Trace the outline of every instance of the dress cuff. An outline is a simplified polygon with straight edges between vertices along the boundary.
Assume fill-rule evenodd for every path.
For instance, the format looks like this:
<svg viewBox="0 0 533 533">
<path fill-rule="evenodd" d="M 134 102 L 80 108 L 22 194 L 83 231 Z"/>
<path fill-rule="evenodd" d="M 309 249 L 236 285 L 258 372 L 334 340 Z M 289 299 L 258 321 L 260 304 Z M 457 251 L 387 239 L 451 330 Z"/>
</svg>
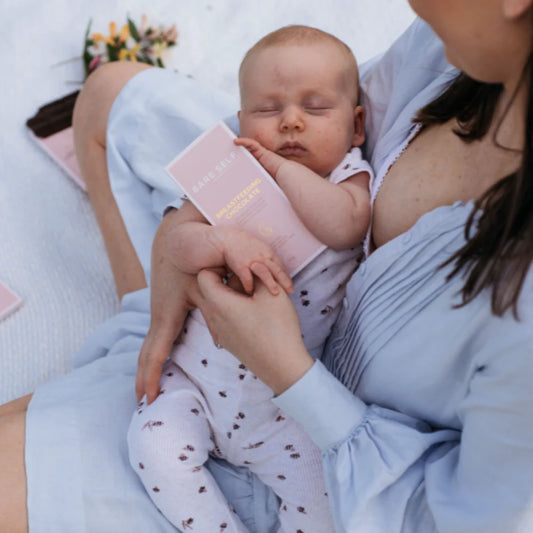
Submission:
<svg viewBox="0 0 533 533">
<path fill-rule="evenodd" d="M 331 374 L 320 361 L 316 361 L 306 374 L 292 386 L 280 395 L 273 399 L 274 403 L 288 415 L 303 426 L 318 447 L 324 451 L 345 440 L 364 419 L 367 408 L 366 404 L 354 395 Z"/>
</svg>

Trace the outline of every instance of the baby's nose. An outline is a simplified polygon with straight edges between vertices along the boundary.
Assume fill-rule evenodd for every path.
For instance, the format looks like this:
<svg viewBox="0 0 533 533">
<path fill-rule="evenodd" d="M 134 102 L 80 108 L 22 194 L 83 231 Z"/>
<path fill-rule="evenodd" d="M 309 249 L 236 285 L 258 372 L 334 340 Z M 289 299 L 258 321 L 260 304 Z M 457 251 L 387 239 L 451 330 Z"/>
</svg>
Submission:
<svg viewBox="0 0 533 533">
<path fill-rule="evenodd" d="M 282 131 L 286 132 L 291 130 L 302 131 L 305 127 L 305 123 L 301 112 L 294 108 L 290 108 L 283 113 L 282 118 L 280 125 Z"/>
</svg>

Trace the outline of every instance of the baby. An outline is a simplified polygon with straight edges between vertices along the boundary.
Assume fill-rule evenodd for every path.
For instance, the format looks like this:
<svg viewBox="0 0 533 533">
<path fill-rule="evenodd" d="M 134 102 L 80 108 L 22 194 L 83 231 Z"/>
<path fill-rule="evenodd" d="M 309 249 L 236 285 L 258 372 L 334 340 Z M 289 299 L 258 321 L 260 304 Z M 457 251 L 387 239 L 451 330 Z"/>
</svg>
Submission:
<svg viewBox="0 0 533 533">
<path fill-rule="evenodd" d="M 304 343 L 314 357 L 319 356 L 342 303 L 345 285 L 355 268 L 370 218 L 369 183 L 372 172 L 358 148 L 364 141 L 364 110 L 358 104 L 358 73 L 355 59 L 347 46 L 329 33 L 303 26 L 288 26 L 266 36 L 247 52 L 239 71 L 241 102 L 239 117 L 241 137 L 234 142 L 247 148 L 280 185 L 304 224 L 327 248 L 294 277 L 293 284 L 268 245 L 237 228 L 210 226 L 198 212 L 195 220 L 184 222 L 171 238 L 178 239 L 182 253 L 177 268 L 193 273 L 205 268 L 226 266 L 239 278 L 246 292 L 253 292 L 253 275 L 261 279 L 274 294 L 279 291 L 277 282 L 291 294 L 300 318 Z M 141 402 L 129 428 L 128 439 L 131 463 L 157 507 L 178 529 L 205 532 L 247 532 L 204 464 L 210 455 L 250 469 L 280 497 L 280 532 L 334 532 L 322 471 L 321 453 L 305 432 L 271 402 L 272 392 L 228 352 L 215 346 L 199 310 L 192 311 L 160 380 L 161 393 L 151 405 Z"/>
</svg>

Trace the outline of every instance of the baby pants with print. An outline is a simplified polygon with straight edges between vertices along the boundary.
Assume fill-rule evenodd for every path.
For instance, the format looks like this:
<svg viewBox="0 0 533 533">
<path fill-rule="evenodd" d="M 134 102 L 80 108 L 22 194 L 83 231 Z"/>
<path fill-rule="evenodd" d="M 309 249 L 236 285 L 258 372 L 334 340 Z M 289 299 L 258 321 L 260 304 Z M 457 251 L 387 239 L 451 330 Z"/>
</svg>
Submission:
<svg viewBox="0 0 533 533">
<path fill-rule="evenodd" d="M 205 325 L 189 317 L 182 340 L 164 369 L 159 397 L 149 406 L 143 400 L 134 415 L 128 433 L 130 462 L 156 505 L 172 524 L 182 531 L 238 533 L 247 531 L 234 510 L 230 508 L 221 491 L 205 466 L 208 456 L 221 457 L 235 465 L 247 467 L 277 494 L 280 500 L 280 532 L 329 533 L 334 531 L 323 475 L 321 453 L 304 430 L 271 402 L 272 391 L 252 374 L 229 352 L 215 348 Z"/>
</svg>

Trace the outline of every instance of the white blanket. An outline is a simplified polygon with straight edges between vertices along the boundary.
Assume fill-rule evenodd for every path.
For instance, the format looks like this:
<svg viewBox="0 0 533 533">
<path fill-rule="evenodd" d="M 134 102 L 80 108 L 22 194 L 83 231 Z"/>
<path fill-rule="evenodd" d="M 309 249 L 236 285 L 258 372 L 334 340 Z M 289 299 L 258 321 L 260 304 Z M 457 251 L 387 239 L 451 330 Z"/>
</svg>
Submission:
<svg viewBox="0 0 533 533">
<path fill-rule="evenodd" d="M 154 0 L 148 4 L 140 0 L 50 0 L 46 3 L 27 0 L 0 0 L 3 33 L 0 45 L 0 279 L 25 299 L 23 307 L 0 323 L 0 404 L 32 391 L 36 385 L 68 371 L 72 356 L 97 325 L 115 312 L 118 304 L 110 269 L 96 221 L 86 195 L 34 144 L 25 128 L 25 121 L 43 104 L 79 88 L 83 69 L 80 60 L 57 66 L 59 62 L 80 56 L 87 22 L 93 18 L 92 30 L 107 34 L 109 20 L 122 26 L 128 14 L 137 22 L 145 11 L 153 23 L 177 24 L 179 34 L 178 45 L 167 60 L 167 66 L 234 94 L 237 109 L 237 67 L 246 49 L 265 33 L 284 25 L 296 23 L 312 25 L 333 33 L 350 45 L 361 62 L 382 51 L 398 36 L 414 17 L 406 0 L 264 0 L 257 2 L 241 0 Z"/>
</svg>

